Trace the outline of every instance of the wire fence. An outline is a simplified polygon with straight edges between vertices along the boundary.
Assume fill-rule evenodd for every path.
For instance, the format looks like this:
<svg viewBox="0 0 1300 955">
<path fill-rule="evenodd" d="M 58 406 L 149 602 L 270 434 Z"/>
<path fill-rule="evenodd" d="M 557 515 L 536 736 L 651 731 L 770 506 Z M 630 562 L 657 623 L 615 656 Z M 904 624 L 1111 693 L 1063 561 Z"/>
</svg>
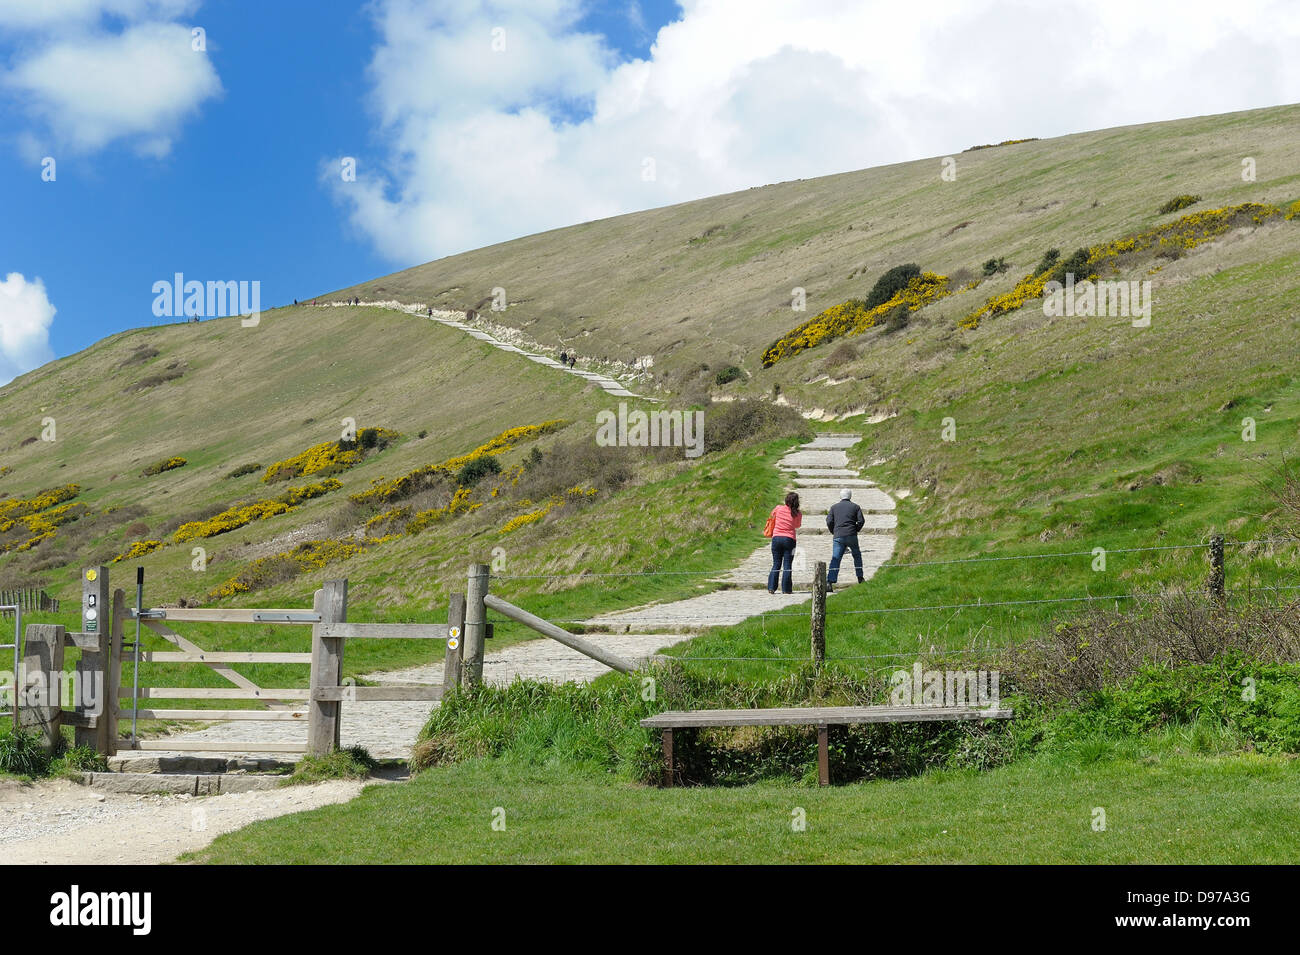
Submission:
<svg viewBox="0 0 1300 955">
<path fill-rule="evenodd" d="M 794 618 L 809 620 L 809 609 L 727 610 L 711 613 L 679 608 L 667 603 L 662 610 L 653 605 L 589 617 L 554 619 L 555 624 L 581 626 L 587 640 L 616 643 L 633 627 L 651 630 L 674 627 L 693 632 L 706 627 L 752 624 L 766 628 L 767 621 Z M 1120 593 L 1093 594 L 1089 593 L 1050 597 L 970 601 L 839 610 L 830 602 L 825 609 L 825 618 L 857 619 L 889 614 L 954 612 L 1112 602 L 1157 600 L 1166 593 L 1132 591 Z M 998 554 L 949 559 L 885 562 L 877 570 L 1061 559 L 1181 551 L 1211 551 L 1212 557 L 1216 539 L 1202 541 L 1130 547 L 1100 548 L 1031 554 Z M 735 578 L 736 568 L 721 571 L 700 570 L 600 571 L 587 570 L 542 574 L 493 575 L 493 580 L 508 581 L 670 577 Z M 1034 646 L 1039 641 L 1029 640 L 1008 646 L 921 649 L 883 653 L 824 656 L 824 663 L 861 663 L 933 656 L 977 656 L 1006 653 Z M 671 659 L 683 663 L 774 663 L 795 666 L 809 665 L 809 656 L 801 654 L 771 656 L 675 655 Z M 1249 584 L 1221 591 L 1223 599 L 1242 599 L 1261 592 L 1284 593 L 1300 591 L 1300 585 Z M 1300 538 L 1259 537 L 1242 540 L 1221 540 L 1221 547 L 1239 549 L 1255 546 L 1294 545 Z M 580 656 L 575 652 L 537 658 L 539 662 L 570 663 Z M 619 627 L 623 634 L 593 631 L 592 627 Z M 800 590 L 798 594 L 811 596 L 811 590 Z"/>
<path fill-rule="evenodd" d="M 1112 555 L 1183 550 L 1207 550 L 1213 546 L 1212 540 L 1198 542 L 1114 548 L 1097 547 L 1089 550 L 1063 551 L 1035 554 L 991 555 L 957 558 L 900 562 L 887 561 L 877 566 L 879 570 L 1017 561 L 1060 559 L 1079 557 L 1097 558 L 1100 552 L 1108 557 Z M 736 575 L 737 567 L 731 567 L 720 570 L 679 570 L 617 571 L 581 570 L 533 574 L 493 574 L 494 581 L 550 580 L 600 578 L 695 577 L 719 579 Z M 1300 538 L 1270 538 L 1242 540 L 1223 540 L 1223 547 L 1243 547 L 1255 545 L 1292 544 L 1297 542 Z"/>
</svg>

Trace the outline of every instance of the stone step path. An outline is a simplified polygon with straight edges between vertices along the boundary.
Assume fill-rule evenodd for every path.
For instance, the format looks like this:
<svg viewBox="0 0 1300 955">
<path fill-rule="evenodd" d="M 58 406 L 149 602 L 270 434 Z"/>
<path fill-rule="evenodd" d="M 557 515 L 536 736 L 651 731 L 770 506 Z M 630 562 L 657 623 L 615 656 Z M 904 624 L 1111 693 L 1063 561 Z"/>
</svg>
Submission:
<svg viewBox="0 0 1300 955">
<path fill-rule="evenodd" d="M 798 489 L 808 508 L 795 557 L 793 594 L 767 594 L 765 584 L 770 564 L 770 546 L 766 541 L 739 565 L 711 583 L 724 588 L 686 599 L 597 616 L 588 622 L 616 632 L 587 634 L 587 638 L 627 658 L 642 659 L 680 642 L 706 627 L 736 624 L 767 611 L 790 608 L 808 602 L 815 559 L 829 559 L 831 541 L 824 528 L 825 509 L 838 498 L 842 479 L 824 478 Z M 375 757 L 405 759 L 433 708 L 426 702 L 359 702 L 344 705 L 340 739 L 343 746 L 362 745 Z M 505 686 L 517 678 L 562 682 L 587 682 L 608 671 L 603 665 L 556 642 L 540 638 L 487 653 L 483 667 L 486 682 Z M 894 500 L 868 482 L 848 484 L 870 520 L 878 524 L 860 536 L 866 578 L 893 555 L 894 539 Z M 175 736 L 177 740 L 221 742 L 303 742 L 307 727 L 299 722 L 221 722 Z M 861 439 L 855 435 L 821 435 L 795 452 L 800 463 L 847 462 L 843 451 Z M 443 666 L 441 660 L 422 667 L 366 675 L 365 679 L 379 683 L 440 685 Z M 205 754 L 285 759 L 285 754 L 216 752 Z M 848 567 L 841 567 L 841 582 L 854 580 L 850 557 Z M 777 464 L 785 473 L 794 474 L 793 464 Z M 151 752 L 147 755 L 157 757 L 188 755 Z"/>
<path fill-rule="evenodd" d="M 827 509 L 838 500 L 841 487 L 849 487 L 856 502 L 861 506 L 868 523 L 859 537 L 865 579 L 869 579 L 894 553 L 897 522 L 894 499 L 849 467 L 846 451 L 861 440 L 860 435 L 822 434 L 783 457 L 777 464 L 782 471 L 795 477 L 804 517 L 797 539 L 792 570 L 794 594 L 767 594 L 766 585 L 771 563 L 770 543 L 766 541 L 734 568 L 714 580 L 727 588 L 669 603 L 649 605 L 594 617 L 586 622 L 594 626 L 640 631 L 664 628 L 696 630 L 709 626 L 733 625 L 764 612 L 788 608 L 809 601 L 816 561 L 831 559 L 831 537 L 824 523 Z M 847 555 L 840 571 L 840 584 L 855 581 L 851 555 Z"/>
<path fill-rule="evenodd" d="M 529 351 L 502 340 L 483 330 L 466 323 L 464 313 L 433 308 L 431 315 L 428 306 L 405 304 L 395 301 L 363 301 L 358 307 L 379 307 L 427 319 L 463 332 L 475 339 L 553 369 L 585 379 L 598 386 L 612 396 L 638 398 L 644 397 L 629 390 L 625 384 L 614 378 L 597 372 L 568 366 L 547 355 Z M 328 302 L 316 307 L 349 307 L 343 302 Z"/>
</svg>

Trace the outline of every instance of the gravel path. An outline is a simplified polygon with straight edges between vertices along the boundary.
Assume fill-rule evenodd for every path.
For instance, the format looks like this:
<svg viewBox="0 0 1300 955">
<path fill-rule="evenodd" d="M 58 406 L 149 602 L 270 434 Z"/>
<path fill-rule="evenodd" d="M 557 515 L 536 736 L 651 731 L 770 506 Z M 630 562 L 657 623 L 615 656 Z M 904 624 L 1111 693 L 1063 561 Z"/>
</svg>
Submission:
<svg viewBox="0 0 1300 955">
<path fill-rule="evenodd" d="M 30 865 L 41 864 L 158 864 L 174 860 L 180 853 L 204 847 L 219 834 L 239 829 L 253 822 L 352 799 L 362 790 L 361 782 L 333 781 L 312 785 L 198 798 L 187 796 L 143 796 L 103 793 L 61 779 L 27 784 L 0 779 L 0 864 Z"/>
</svg>

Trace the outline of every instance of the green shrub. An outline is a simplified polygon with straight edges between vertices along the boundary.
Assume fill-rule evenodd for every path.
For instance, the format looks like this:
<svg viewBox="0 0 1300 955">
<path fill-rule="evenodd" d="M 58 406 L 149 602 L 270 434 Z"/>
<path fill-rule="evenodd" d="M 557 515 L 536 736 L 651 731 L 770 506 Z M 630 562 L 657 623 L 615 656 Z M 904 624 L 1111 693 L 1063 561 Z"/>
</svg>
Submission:
<svg viewBox="0 0 1300 955">
<path fill-rule="evenodd" d="M 69 747 L 63 754 L 49 764 L 47 771 L 49 775 L 76 778 L 87 772 L 106 772 L 108 768 L 106 757 L 96 752 L 94 748 L 86 745 Z"/>
<path fill-rule="evenodd" d="M 1053 247 L 1046 251 L 1035 268 L 1032 274 L 1039 275 L 1056 265 L 1060 259 L 1061 254 L 1058 248 Z"/>
<path fill-rule="evenodd" d="M 1004 258 L 999 257 L 991 258 L 983 263 L 983 273 L 986 278 L 1007 271 L 1009 266 Z"/>
<path fill-rule="evenodd" d="M 259 463 L 248 463 L 239 466 L 224 475 L 224 479 L 234 479 L 248 474 L 257 472 L 262 470 L 263 466 Z"/>
<path fill-rule="evenodd" d="M 1089 262 L 1089 250 L 1085 248 L 1079 248 L 1066 259 L 1059 262 L 1047 281 L 1054 281 L 1065 284 L 1067 274 L 1073 274 L 1075 283 L 1084 281 L 1092 272 L 1092 268 Z"/>
<path fill-rule="evenodd" d="M 1178 211 L 1189 206 L 1200 202 L 1202 197 L 1198 195 L 1183 194 L 1174 197 L 1162 205 L 1158 210 L 1159 214 L 1166 214 Z"/>
<path fill-rule="evenodd" d="M 865 307 L 869 310 L 883 304 L 905 289 L 910 281 L 922 273 L 918 264 L 910 263 L 893 267 L 880 276 L 868 294 L 865 301 Z"/>
<path fill-rule="evenodd" d="M 706 411 L 704 433 L 706 454 L 720 451 L 736 444 L 782 437 L 812 437 L 812 430 L 807 421 L 791 406 L 750 399 L 740 400 L 712 405 Z"/>
<path fill-rule="evenodd" d="M 36 734 L 20 730 L 0 732 L 0 772 L 29 777 L 37 777 L 45 774 L 49 765 L 49 758 Z"/>
<path fill-rule="evenodd" d="M 308 784 L 337 779 L 365 779 L 380 765 L 364 747 L 358 745 L 336 750 L 323 756 L 308 755 L 298 762 L 292 774 L 284 780 L 284 785 Z"/>
<path fill-rule="evenodd" d="M 715 381 L 717 385 L 722 386 L 739 379 L 743 377 L 743 372 L 739 367 L 732 365 L 720 370 L 715 377 Z"/>
<path fill-rule="evenodd" d="M 888 313 L 885 322 L 885 333 L 891 333 L 906 328 L 908 324 L 910 315 L 910 310 L 906 304 L 901 303 Z"/>
<path fill-rule="evenodd" d="M 457 474 L 456 481 L 461 487 L 471 487 L 477 484 L 483 478 L 501 473 L 502 467 L 494 456 L 485 456 L 472 460 L 463 466 Z"/>
</svg>

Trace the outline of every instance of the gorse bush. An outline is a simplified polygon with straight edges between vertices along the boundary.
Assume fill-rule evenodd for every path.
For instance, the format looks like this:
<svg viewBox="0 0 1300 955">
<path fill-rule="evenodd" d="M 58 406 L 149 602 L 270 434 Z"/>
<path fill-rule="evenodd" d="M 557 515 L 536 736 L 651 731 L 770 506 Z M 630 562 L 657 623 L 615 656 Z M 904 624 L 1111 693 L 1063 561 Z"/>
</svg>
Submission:
<svg viewBox="0 0 1300 955">
<path fill-rule="evenodd" d="M 872 307 L 864 300 L 851 300 L 829 308 L 788 332 L 768 348 L 762 356 L 762 363 L 765 368 L 807 349 L 841 336 L 861 333 L 885 321 L 890 312 L 901 305 L 912 311 L 916 311 L 937 300 L 951 294 L 951 284 L 946 276 L 925 272 L 912 277 L 904 287 L 883 303 Z"/>
<path fill-rule="evenodd" d="M 983 263 L 983 273 L 985 277 L 990 277 L 1008 270 L 1009 266 L 1004 258 L 998 257 L 989 259 Z"/>
<path fill-rule="evenodd" d="M 1060 260 L 1061 253 L 1058 248 L 1053 247 L 1046 251 L 1033 272 L 1034 275 L 1038 275 L 1053 269 Z"/>
<path fill-rule="evenodd" d="M 259 463 L 249 463 L 239 466 L 233 469 L 224 476 L 225 479 L 233 479 L 260 471 L 263 466 Z"/>
<path fill-rule="evenodd" d="M 1182 209 L 1201 201 L 1201 196 L 1197 195 L 1182 194 L 1174 197 L 1163 204 L 1158 211 L 1159 214 L 1168 214 Z"/>
<path fill-rule="evenodd" d="M 1076 282 L 1132 264 L 1144 256 L 1175 258 L 1236 228 L 1261 225 L 1283 215 L 1279 207 L 1257 203 L 1245 203 L 1236 206 L 1205 210 L 1189 214 L 1167 223 L 1095 246 L 1079 249 L 1066 260 L 1049 265 L 1048 259 L 1055 250 L 1049 250 L 1038 271 L 1023 277 L 1012 292 L 990 298 L 982 307 L 963 318 L 958 324 L 960 328 L 973 329 L 978 327 L 982 318 L 1014 311 L 1030 300 L 1041 297 L 1046 283 L 1052 281 L 1064 283 L 1067 273 L 1073 273 Z"/>
<path fill-rule="evenodd" d="M 715 382 L 718 386 L 722 386 L 739 379 L 743 377 L 743 371 L 737 366 L 731 365 L 719 371 L 715 377 Z"/>
<path fill-rule="evenodd" d="M 1088 248 L 1079 248 L 1063 261 L 1059 261 L 1048 277 L 1047 281 L 1054 281 L 1064 284 L 1067 279 L 1067 275 L 1072 275 L 1076 283 L 1084 281 L 1091 273 L 1089 252 Z"/>
<path fill-rule="evenodd" d="M 495 457 L 483 457 L 472 460 L 462 467 L 456 477 L 456 482 L 462 486 L 472 487 L 480 482 L 484 478 L 502 473 L 502 467 Z"/>
<path fill-rule="evenodd" d="M 867 309 L 873 309 L 889 301 L 905 289 L 912 280 L 921 274 L 921 268 L 914 262 L 893 267 L 880 276 L 866 297 L 865 304 Z"/>
<path fill-rule="evenodd" d="M 155 462 L 147 466 L 142 472 L 142 476 L 151 476 L 183 467 L 187 464 L 187 460 L 183 457 L 177 456 L 172 457 Z"/>
<path fill-rule="evenodd" d="M 341 439 L 317 444 L 294 456 L 268 466 L 262 478 L 263 482 L 270 483 L 292 479 L 303 475 L 316 474 L 326 475 L 338 473 L 356 465 L 371 451 L 381 451 L 401 437 L 400 433 L 384 428 L 362 428 L 357 431 L 355 440 Z"/>
</svg>

